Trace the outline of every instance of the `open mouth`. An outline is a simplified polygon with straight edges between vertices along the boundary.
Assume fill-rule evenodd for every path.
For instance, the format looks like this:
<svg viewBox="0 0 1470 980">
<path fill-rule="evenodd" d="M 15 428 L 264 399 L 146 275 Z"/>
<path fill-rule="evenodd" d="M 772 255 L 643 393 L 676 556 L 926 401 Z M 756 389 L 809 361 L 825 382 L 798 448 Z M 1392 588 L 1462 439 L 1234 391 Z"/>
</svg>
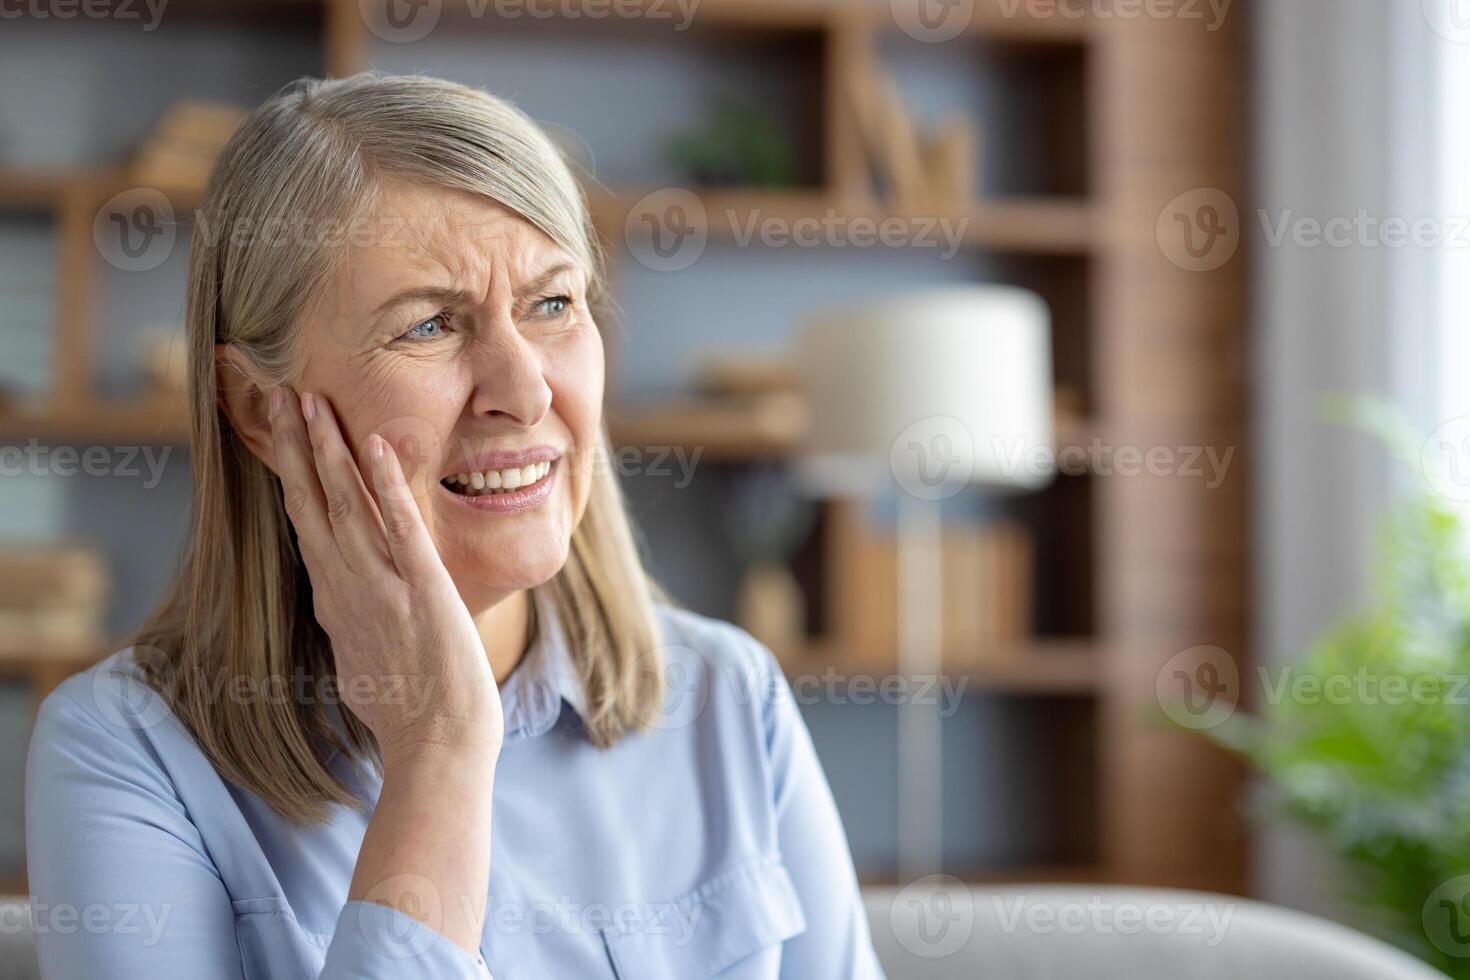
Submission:
<svg viewBox="0 0 1470 980">
<path fill-rule="evenodd" d="M 552 468 L 552 461 L 541 461 L 518 467 L 461 472 L 441 480 L 441 484 L 451 492 L 466 496 L 478 496 L 499 495 L 522 492 L 539 484 L 546 479 Z"/>
</svg>

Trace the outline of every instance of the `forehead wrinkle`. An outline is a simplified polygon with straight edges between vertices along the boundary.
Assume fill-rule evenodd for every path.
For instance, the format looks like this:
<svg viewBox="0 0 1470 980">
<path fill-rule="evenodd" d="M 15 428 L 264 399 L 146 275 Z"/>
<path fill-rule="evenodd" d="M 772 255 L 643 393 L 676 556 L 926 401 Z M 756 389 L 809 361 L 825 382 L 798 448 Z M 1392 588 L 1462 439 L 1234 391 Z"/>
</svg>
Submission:
<svg viewBox="0 0 1470 980">
<path fill-rule="evenodd" d="M 476 305 L 491 309 L 501 293 L 512 303 L 530 288 L 543 285 L 551 266 L 568 265 L 575 271 L 578 264 L 534 225 L 492 201 L 476 201 L 467 206 L 455 199 L 411 187 L 385 194 L 373 209 L 387 225 L 396 223 L 403 232 L 362 250 L 362 263 L 352 263 L 353 278 L 367 287 L 387 281 L 399 286 L 393 294 L 417 287 L 457 290 Z M 534 277 L 535 282 L 516 290 L 512 284 Z M 391 293 L 373 306 L 375 310 L 391 297 Z"/>
</svg>

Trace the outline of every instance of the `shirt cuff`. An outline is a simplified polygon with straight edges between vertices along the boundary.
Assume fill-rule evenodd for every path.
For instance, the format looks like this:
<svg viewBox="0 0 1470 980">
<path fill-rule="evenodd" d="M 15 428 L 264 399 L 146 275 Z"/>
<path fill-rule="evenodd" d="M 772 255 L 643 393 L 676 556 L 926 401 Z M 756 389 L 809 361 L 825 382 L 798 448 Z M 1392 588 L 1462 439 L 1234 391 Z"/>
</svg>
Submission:
<svg viewBox="0 0 1470 980">
<path fill-rule="evenodd" d="M 352 901 L 346 904 L 339 916 L 335 932 L 327 952 L 322 980 L 464 980 L 484 980 L 490 975 L 482 958 L 472 955 L 422 922 L 387 906 L 372 902 Z"/>
</svg>

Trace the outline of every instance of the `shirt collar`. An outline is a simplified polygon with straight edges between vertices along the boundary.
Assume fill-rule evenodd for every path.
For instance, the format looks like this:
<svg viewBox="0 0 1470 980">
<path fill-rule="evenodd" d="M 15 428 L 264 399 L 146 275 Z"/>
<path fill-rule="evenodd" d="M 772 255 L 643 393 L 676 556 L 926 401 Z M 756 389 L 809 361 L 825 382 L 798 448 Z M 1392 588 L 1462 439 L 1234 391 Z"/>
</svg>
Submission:
<svg viewBox="0 0 1470 980">
<path fill-rule="evenodd" d="M 506 741 L 543 734 L 557 723 L 565 704 L 580 718 L 586 709 L 582 682 L 573 664 L 564 626 L 556 612 L 555 605 L 543 589 L 532 589 L 534 636 L 524 655 L 500 688 Z"/>
</svg>

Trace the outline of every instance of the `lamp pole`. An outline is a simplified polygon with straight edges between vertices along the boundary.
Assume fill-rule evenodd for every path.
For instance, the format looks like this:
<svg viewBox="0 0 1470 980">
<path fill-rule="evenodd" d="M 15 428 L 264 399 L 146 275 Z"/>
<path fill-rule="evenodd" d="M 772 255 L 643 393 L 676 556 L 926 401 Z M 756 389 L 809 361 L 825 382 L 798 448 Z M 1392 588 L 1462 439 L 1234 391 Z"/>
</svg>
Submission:
<svg viewBox="0 0 1470 980">
<path fill-rule="evenodd" d="M 940 505 L 899 488 L 897 517 L 899 594 L 897 663 L 908 693 L 897 707 L 897 758 L 898 776 L 897 817 L 899 874 L 905 881 L 936 872 L 942 867 L 943 793 L 941 716 L 938 701 L 917 704 L 912 693 L 921 687 L 913 681 L 937 676 L 942 669 L 943 608 Z"/>
</svg>

